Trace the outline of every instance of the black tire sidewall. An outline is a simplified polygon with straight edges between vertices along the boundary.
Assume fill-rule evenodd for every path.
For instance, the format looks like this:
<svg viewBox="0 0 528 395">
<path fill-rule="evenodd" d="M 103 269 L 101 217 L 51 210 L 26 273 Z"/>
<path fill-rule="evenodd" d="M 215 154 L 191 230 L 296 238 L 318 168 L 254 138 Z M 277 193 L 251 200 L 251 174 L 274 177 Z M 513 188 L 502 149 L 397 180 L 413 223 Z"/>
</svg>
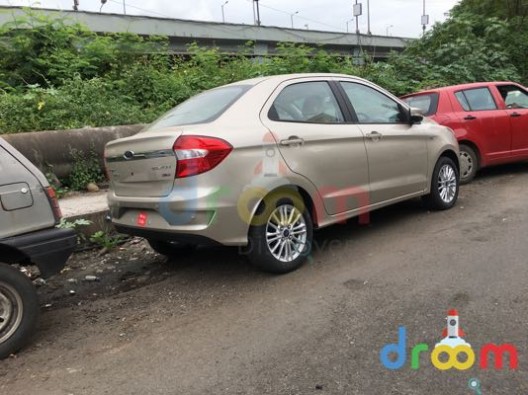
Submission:
<svg viewBox="0 0 528 395">
<path fill-rule="evenodd" d="M 441 157 L 437 162 L 434 169 L 432 176 L 431 183 L 431 189 L 430 193 L 427 197 L 427 202 L 430 208 L 434 210 L 446 210 L 451 208 L 455 205 L 458 198 L 460 187 L 459 172 L 453 160 L 447 157 Z M 457 187 L 456 192 L 454 197 L 450 203 L 446 203 L 441 199 L 437 184 L 440 171 L 444 165 L 449 165 L 455 171 L 456 177 Z"/>
<path fill-rule="evenodd" d="M 474 149 L 468 145 L 462 144 L 460 146 L 460 153 L 464 152 L 468 153 L 472 160 L 473 164 L 473 166 L 471 171 L 469 175 L 464 179 L 462 179 L 462 174 L 460 174 L 460 184 L 468 184 L 474 179 L 479 168 L 479 164 L 477 155 Z"/>
<path fill-rule="evenodd" d="M 313 225 L 311 217 L 307 209 L 301 196 L 293 192 L 284 192 L 270 195 L 263 200 L 264 208 L 259 215 L 259 218 L 266 218 L 264 223 L 253 224 L 250 228 L 248 237 L 249 243 L 246 251 L 251 263 L 261 270 L 267 272 L 277 274 L 284 274 L 295 270 L 304 264 L 311 251 L 313 239 Z M 307 234 L 307 241 L 305 249 L 297 258 L 290 262 L 281 262 L 274 257 L 269 249 L 266 239 L 266 228 L 267 220 L 274 210 L 282 204 L 290 204 L 297 208 L 302 214 L 306 224 Z"/>
<path fill-rule="evenodd" d="M 36 290 L 29 278 L 22 273 L 17 269 L 7 264 L 0 263 L 0 281 L 9 285 L 19 296 L 23 305 L 22 319 L 18 328 L 7 340 L 0 344 L 0 359 L 5 358 L 21 349 L 31 338 L 36 328 L 40 309 Z"/>
</svg>

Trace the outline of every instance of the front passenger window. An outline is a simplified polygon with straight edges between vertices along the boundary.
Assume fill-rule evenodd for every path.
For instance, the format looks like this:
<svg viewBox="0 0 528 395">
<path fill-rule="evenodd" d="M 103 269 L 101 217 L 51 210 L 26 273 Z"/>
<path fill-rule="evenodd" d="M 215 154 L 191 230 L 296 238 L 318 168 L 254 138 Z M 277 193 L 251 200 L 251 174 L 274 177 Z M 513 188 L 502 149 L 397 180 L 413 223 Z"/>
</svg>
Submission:
<svg viewBox="0 0 528 395">
<path fill-rule="evenodd" d="M 390 124 L 405 123 L 406 121 L 403 115 L 399 104 L 390 98 L 370 87 L 358 83 L 340 82 L 356 113 L 359 124 Z"/>
</svg>

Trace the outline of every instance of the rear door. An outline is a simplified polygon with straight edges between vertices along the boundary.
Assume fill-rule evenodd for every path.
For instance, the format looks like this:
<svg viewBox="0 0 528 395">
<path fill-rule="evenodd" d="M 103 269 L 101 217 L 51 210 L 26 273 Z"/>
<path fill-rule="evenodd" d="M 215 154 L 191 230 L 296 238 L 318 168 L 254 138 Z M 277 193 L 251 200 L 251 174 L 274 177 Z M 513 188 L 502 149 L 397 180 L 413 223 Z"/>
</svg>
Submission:
<svg viewBox="0 0 528 395">
<path fill-rule="evenodd" d="M 373 87 L 357 82 L 340 81 L 340 83 L 356 114 L 358 125 L 366 136 L 366 145 L 368 157 L 370 176 L 371 201 L 375 204 L 423 192 L 426 188 L 428 167 L 427 146 L 426 141 L 429 137 L 420 125 L 410 125 L 403 106 L 392 98 Z"/>
<path fill-rule="evenodd" d="M 308 79 L 283 82 L 271 97 L 261 116 L 262 121 L 276 139 L 282 156 L 291 170 L 309 180 L 318 190 L 326 211 L 331 215 L 358 209 L 369 204 L 368 189 L 368 164 L 363 133 L 356 125 L 347 122 L 343 107 L 328 81 L 321 79 Z"/>
<path fill-rule="evenodd" d="M 512 133 L 509 114 L 498 106 L 488 86 L 455 91 L 452 102 L 459 123 L 458 127 L 466 132 L 462 136 L 457 129 L 457 138 L 460 140 L 469 140 L 475 143 L 478 147 L 482 158 L 485 164 L 489 164 L 495 162 L 500 161 L 510 156 L 512 144 Z"/>
<path fill-rule="evenodd" d="M 19 152 L 14 152 L 12 148 L 0 139 L 0 238 L 21 234 L 53 226 L 55 221 L 51 207 L 42 185 L 34 174 L 19 161 Z"/>
</svg>

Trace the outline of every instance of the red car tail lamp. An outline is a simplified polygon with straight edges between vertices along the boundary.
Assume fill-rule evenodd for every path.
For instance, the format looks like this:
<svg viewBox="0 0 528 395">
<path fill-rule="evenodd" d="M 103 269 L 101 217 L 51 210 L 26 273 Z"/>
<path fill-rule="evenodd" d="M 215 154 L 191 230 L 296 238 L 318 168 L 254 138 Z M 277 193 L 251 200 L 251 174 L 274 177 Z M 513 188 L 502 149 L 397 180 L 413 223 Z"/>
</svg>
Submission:
<svg viewBox="0 0 528 395">
<path fill-rule="evenodd" d="M 197 175 L 208 171 L 214 168 L 226 158 L 233 149 L 232 145 L 222 139 L 213 137 L 190 135 L 183 135 L 178 138 L 174 144 L 173 149 L 177 158 L 177 167 L 175 177 L 182 178 Z"/>
</svg>

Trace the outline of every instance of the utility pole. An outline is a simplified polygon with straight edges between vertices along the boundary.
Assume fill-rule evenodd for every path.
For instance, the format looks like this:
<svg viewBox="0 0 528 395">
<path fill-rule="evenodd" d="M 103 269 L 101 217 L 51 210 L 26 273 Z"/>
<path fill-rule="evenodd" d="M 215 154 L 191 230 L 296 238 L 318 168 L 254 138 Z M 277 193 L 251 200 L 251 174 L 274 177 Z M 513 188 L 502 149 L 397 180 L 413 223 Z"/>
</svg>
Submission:
<svg viewBox="0 0 528 395">
<path fill-rule="evenodd" d="M 425 0 L 423 0 L 423 12 L 421 20 L 423 32 L 423 35 L 425 35 L 426 27 L 429 23 L 429 15 L 426 14 L 426 7 Z"/>
<path fill-rule="evenodd" d="M 261 25 L 259 9 L 259 5 L 258 1 L 260 0 L 253 0 L 254 4 L 254 13 L 256 7 L 256 19 L 255 21 L 257 26 L 259 26 Z"/>
<path fill-rule="evenodd" d="M 355 3 L 353 7 L 353 14 L 356 20 L 356 34 L 359 35 L 359 16 L 362 15 L 362 5 L 360 2 L 358 5 L 358 0 L 355 0 Z"/>
</svg>

